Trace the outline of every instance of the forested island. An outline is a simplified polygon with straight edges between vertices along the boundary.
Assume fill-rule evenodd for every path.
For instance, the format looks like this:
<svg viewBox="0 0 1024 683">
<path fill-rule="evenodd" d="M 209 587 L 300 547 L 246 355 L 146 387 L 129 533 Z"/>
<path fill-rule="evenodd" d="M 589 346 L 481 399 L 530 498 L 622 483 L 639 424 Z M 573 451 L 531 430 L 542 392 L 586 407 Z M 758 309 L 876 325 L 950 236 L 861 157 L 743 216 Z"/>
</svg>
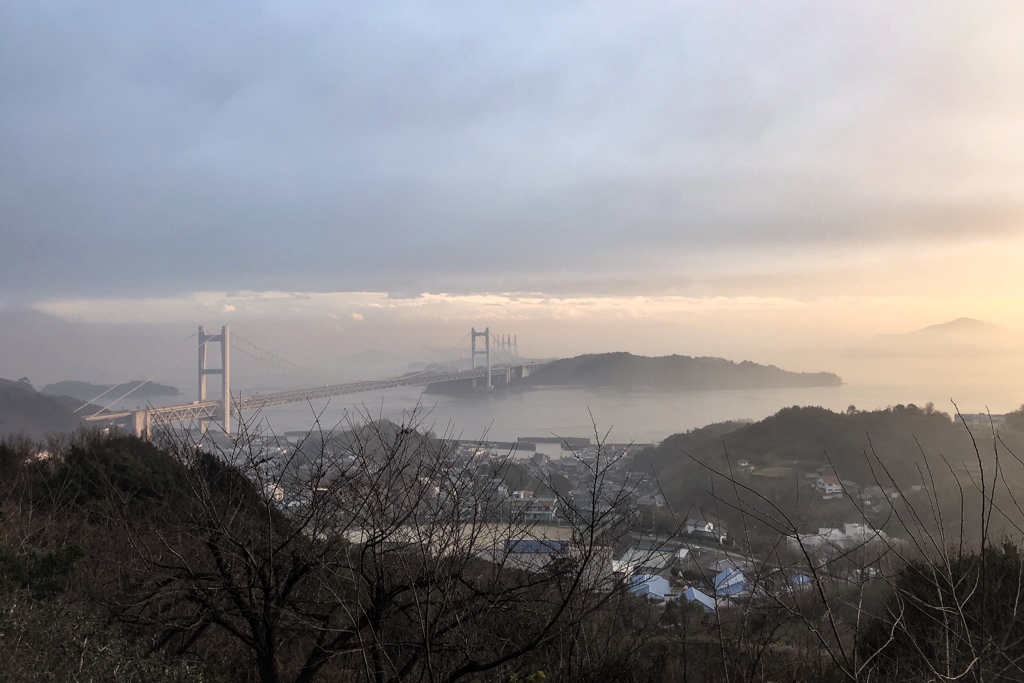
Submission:
<svg viewBox="0 0 1024 683">
<path fill-rule="evenodd" d="M 533 370 L 527 377 L 496 385 L 497 390 L 551 387 L 616 389 L 624 391 L 658 391 L 673 392 L 707 390 L 801 388 L 841 386 L 844 381 L 832 372 L 791 372 L 772 365 L 763 365 L 746 360 L 738 362 L 716 357 L 695 357 L 680 355 L 654 357 L 638 356 L 626 351 L 584 355 L 550 361 Z M 472 380 L 434 383 L 428 386 L 426 393 L 456 396 L 473 396 L 479 393 Z"/>
<path fill-rule="evenodd" d="M 827 372 L 808 373 L 787 371 L 772 365 L 762 365 L 749 361 L 736 362 L 716 357 L 695 357 L 680 355 L 657 357 L 639 356 L 626 352 L 584 355 L 552 361 L 542 366 L 532 374 L 514 384 L 520 386 L 561 386 L 606 387 L 625 389 L 652 389 L 665 391 L 839 386 L 843 383 L 838 375 Z"/>
</svg>

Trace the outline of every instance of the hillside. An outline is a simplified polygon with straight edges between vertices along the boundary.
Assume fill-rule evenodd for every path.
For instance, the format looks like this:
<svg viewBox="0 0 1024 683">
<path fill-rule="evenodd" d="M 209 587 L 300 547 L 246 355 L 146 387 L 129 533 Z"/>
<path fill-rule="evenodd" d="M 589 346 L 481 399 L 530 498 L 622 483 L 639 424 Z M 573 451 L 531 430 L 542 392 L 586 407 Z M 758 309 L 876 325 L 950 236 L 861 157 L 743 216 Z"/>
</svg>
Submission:
<svg viewBox="0 0 1024 683">
<path fill-rule="evenodd" d="M 954 479 L 969 482 L 979 463 L 970 432 L 957 420 L 928 406 L 900 405 L 882 410 L 834 412 L 820 407 L 789 407 L 757 423 L 721 423 L 674 435 L 638 455 L 633 467 L 653 469 L 670 504 L 677 509 L 721 507 L 721 515 L 736 525 L 742 522 L 718 497 L 729 498 L 735 494 L 726 479 L 712 476 L 711 470 L 730 473 L 746 486 L 754 488 L 793 519 L 800 519 L 807 528 L 841 523 L 857 516 L 850 500 L 824 501 L 812 492 L 805 475 L 831 465 L 844 481 L 853 481 L 859 488 L 880 484 L 911 491 L 925 479 L 959 508 L 961 492 Z M 1000 433 L 1004 446 L 1018 454 L 1024 446 L 1024 430 L 1007 420 L 1008 427 Z M 992 468 L 990 446 L 980 449 L 986 468 Z M 972 436 L 982 444 L 992 438 L 982 430 Z M 885 512 L 874 522 L 884 523 Z M 1024 485 L 1024 481 L 1011 481 L 1015 486 Z M 1004 470 L 1004 477 L 1017 477 Z M 754 506 L 764 508 L 764 500 Z M 741 460 L 750 467 L 740 468 Z M 928 501 L 917 501 L 927 508 Z"/>
<path fill-rule="evenodd" d="M 85 401 L 91 400 L 105 392 L 109 392 L 108 396 L 113 399 L 131 392 L 132 397 L 143 402 L 154 398 L 179 396 L 180 392 L 176 387 L 149 382 L 134 381 L 116 385 L 99 385 L 81 381 L 65 380 L 43 387 L 41 393 L 55 396 L 66 396 Z"/>
<path fill-rule="evenodd" d="M 18 435 L 22 435 L 37 439 L 56 434 L 74 431 L 83 424 L 80 418 L 73 412 L 82 402 L 67 397 L 51 396 L 37 392 L 30 383 L 23 381 L 14 381 L 0 378 L 0 438 Z"/>
<path fill-rule="evenodd" d="M 738 363 L 721 358 L 680 356 L 648 357 L 638 356 L 625 352 L 585 355 L 550 362 L 517 384 L 528 386 L 565 386 L 610 387 L 630 389 L 684 390 L 774 388 L 824 386 L 836 386 L 842 384 L 841 378 L 833 373 L 801 373 L 785 371 L 775 366 L 758 364 L 748 361 Z"/>
</svg>

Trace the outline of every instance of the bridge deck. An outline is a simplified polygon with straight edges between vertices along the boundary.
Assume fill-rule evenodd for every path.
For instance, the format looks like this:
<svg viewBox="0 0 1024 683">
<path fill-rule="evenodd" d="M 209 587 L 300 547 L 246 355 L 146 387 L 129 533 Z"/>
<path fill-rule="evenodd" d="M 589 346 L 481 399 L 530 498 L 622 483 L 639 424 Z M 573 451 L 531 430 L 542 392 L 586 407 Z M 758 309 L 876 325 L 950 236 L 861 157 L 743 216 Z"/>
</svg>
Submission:
<svg viewBox="0 0 1024 683">
<path fill-rule="evenodd" d="M 298 402 L 303 402 L 337 396 L 399 387 L 484 378 L 487 372 L 485 366 L 476 369 L 436 373 L 419 373 L 381 380 L 354 382 L 247 396 L 231 400 L 233 413 L 256 410 Z M 207 401 L 148 408 L 142 411 L 128 411 L 87 416 L 84 420 L 92 422 L 117 422 L 133 419 L 137 413 L 145 413 L 149 427 L 183 424 L 198 420 L 212 420 L 220 417 L 222 409 L 220 400 Z M 545 363 L 540 362 L 513 366 L 492 366 L 491 377 L 507 375 L 512 368 L 532 369 Z"/>
</svg>

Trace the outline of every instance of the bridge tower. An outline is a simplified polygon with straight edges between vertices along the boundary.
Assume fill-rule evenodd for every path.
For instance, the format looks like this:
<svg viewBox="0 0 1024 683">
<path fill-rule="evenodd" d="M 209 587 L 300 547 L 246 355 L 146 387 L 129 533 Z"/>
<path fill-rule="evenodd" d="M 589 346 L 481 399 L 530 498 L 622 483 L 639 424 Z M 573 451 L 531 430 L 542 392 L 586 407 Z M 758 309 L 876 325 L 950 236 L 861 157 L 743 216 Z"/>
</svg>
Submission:
<svg viewBox="0 0 1024 683">
<path fill-rule="evenodd" d="M 500 349 L 513 358 L 518 358 L 517 335 L 504 334 L 497 338 L 497 340 Z"/>
<path fill-rule="evenodd" d="M 486 379 L 484 386 L 489 389 L 492 388 L 491 379 L 490 337 L 489 326 L 484 331 L 478 332 L 473 328 L 471 328 L 471 365 L 472 369 L 476 369 L 477 365 L 477 357 L 481 355 L 485 357 L 485 362 L 487 370 Z M 483 338 L 483 350 L 477 351 L 477 338 Z"/>
<path fill-rule="evenodd" d="M 207 334 L 204 326 L 198 326 L 198 397 L 199 403 L 207 400 L 207 389 L 206 376 L 211 375 L 222 375 L 222 393 L 220 417 L 221 424 L 225 434 L 230 436 L 232 432 L 232 419 L 230 377 L 230 331 L 228 325 L 223 325 L 220 334 Z M 210 343 L 220 343 L 221 363 L 220 368 L 211 368 L 207 367 L 208 357 L 208 347 Z M 207 420 L 200 420 L 200 430 L 205 434 L 207 427 Z"/>
<path fill-rule="evenodd" d="M 501 342 L 503 352 L 504 351 L 514 358 L 519 357 L 519 335 L 502 335 Z"/>
</svg>

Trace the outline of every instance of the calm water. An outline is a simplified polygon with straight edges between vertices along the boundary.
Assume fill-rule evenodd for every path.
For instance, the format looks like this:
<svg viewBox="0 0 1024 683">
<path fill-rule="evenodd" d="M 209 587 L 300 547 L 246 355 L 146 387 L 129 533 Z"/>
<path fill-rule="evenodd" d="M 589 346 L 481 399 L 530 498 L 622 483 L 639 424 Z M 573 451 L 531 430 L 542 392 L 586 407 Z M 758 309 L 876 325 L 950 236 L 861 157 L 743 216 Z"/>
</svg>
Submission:
<svg viewBox="0 0 1024 683">
<path fill-rule="evenodd" d="M 350 418 L 364 416 L 401 419 L 419 406 L 426 427 L 471 440 L 485 435 L 490 439 L 508 441 L 527 436 L 585 437 L 594 435 L 594 422 L 602 434 L 610 429 L 612 442 L 657 442 L 670 435 L 716 422 L 732 419 L 759 420 L 791 405 L 815 405 L 842 412 L 851 404 L 862 410 L 912 403 L 922 406 L 932 401 L 939 410 L 954 412 L 950 399 L 955 399 L 962 412 L 985 412 L 987 405 L 995 415 L 1017 407 L 1024 398 L 960 389 L 861 386 L 845 385 L 837 387 L 789 389 L 704 391 L 671 393 L 555 388 L 485 395 L 471 399 L 422 394 L 421 387 L 408 387 L 273 408 L 257 418 L 278 433 L 311 429 L 317 413 L 324 428 L 332 428 Z"/>
</svg>

